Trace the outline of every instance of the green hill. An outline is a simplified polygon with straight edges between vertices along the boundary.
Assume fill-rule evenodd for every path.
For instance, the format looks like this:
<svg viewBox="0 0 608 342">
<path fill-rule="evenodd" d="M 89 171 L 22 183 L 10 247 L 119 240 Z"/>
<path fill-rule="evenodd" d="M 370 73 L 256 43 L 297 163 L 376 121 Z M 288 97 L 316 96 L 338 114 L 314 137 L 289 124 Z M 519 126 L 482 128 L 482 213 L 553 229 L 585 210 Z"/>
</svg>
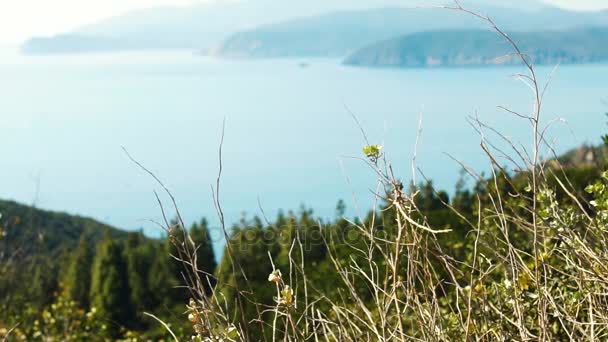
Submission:
<svg viewBox="0 0 608 342">
<path fill-rule="evenodd" d="M 462 30 L 460 31 L 439 31 L 416 33 L 375 43 L 356 51 L 345 59 L 345 65 L 375 67 L 426 67 L 449 66 L 474 66 L 516 64 L 521 63 L 519 57 L 510 53 L 512 49 L 506 40 L 494 32 L 482 30 Z M 608 60 L 608 28 L 589 28 L 566 31 L 524 32 L 511 33 L 510 37 L 518 44 L 522 51 L 537 65 L 545 64 L 594 63 Z"/>
<path fill-rule="evenodd" d="M 419 32 L 462 30 L 483 30 L 487 25 L 480 20 L 451 11 L 435 9 L 409 9 L 397 7 L 388 7 L 364 10 L 335 12 L 317 16 L 305 17 L 257 27 L 253 29 L 237 32 L 230 36 L 211 53 L 218 56 L 232 58 L 320 57 L 343 57 L 367 45 L 399 36 Z M 503 8 L 488 4 L 472 7 L 481 13 L 490 15 L 500 27 L 511 31 L 530 32 L 574 29 L 580 27 L 591 26 L 604 27 L 608 26 L 608 12 L 575 12 L 550 7 L 529 11 L 512 8 Z M 427 35 L 428 39 L 441 39 L 441 37 Z"/>
<path fill-rule="evenodd" d="M 55 257 L 63 251 L 69 251 L 76 247 L 81 236 L 85 235 L 89 237 L 92 243 L 97 242 L 106 230 L 111 232 L 116 238 L 126 238 L 128 233 L 92 219 L 58 212 L 48 211 L 10 201 L 0 200 L 0 212 L 2 216 L 0 223 L 3 237 L 0 241 L 0 260 L 9 257 L 15 260 L 23 260 L 33 256 L 44 256 Z"/>
<path fill-rule="evenodd" d="M 107 326 L 107 333 L 111 336 L 123 328 L 139 331 L 152 331 L 151 322 L 143 318 L 143 311 L 152 311 L 162 316 L 175 306 L 183 306 L 187 293 L 182 289 L 175 289 L 181 279 L 181 266 L 171 258 L 172 246 L 168 238 L 154 239 L 146 237 L 140 232 L 127 232 L 89 218 L 44 210 L 10 201 L 0 200 L 0 314 L 0 329 L 33 319 L 49 319 L 40 316 L 53 302 L 73 306 L 74 315 L 80 314 L 76 310 L 93 308 L 101 314 L 102 318 L 114 323 Z M 207 224 L 204 220 L 189 227 L 190 235 L 199 248 L 197 250 L 199 269 L 209 273 L 214 273 L 216 262 L 208 235 Z M 90 340 L 91 336 L 87 336 L 77 340 Z M 101 331 L 94 331 L 98 338 Z M 74 304 L 65 304 L 67 299 Z M 164 318 L 171 320 L 171 316 Z"/>
<path fill-rule="evenodd" d="M 404 2 L 397 0 L 366 0 L 358 1 L 336 0 L 285 1 L 259 0 L 255 1 L 213 1 L 181 7 L 163 7 L 138 10 L 90 24 L 80 28 L 48 37 L 34 37 L 22 45 L 22 51 L 27 54 L 60 54 L 94 52 L 171 49 L 206 50 L 225 57 L 266 57 L 343 56 L 370 43 L 404 34 L 433 30 L 460 29 L 477 29 L 485 26 L 480 21 L 453 12 L 433 9 L 403 9 Z M 608 26 L 608 12 L 585 12 L 569 11 L 531 0 L 500 2 L 487 0 L 467 1 L 469 7 L 489 15 L 503 28 L 521 31 L 567 29 L 584 26 Z"/>
<path fill-rule="evenodd" d="M 368 0 L 362 1 L 334 0 L 285 1 L 267 0 L 245 1 L 220 1 L 193 1 L 191 5 L 154 7 L 136 10 L 88 24 L 79 28 L 48 37 L 33 37 L 22 46 L 22 51 L 27 54 L 62 54 L 116 51 L 184 49 L 194 51 L 214 46 L 236 31 L 251 29 L 257 26 L 305 16 L 317 15 L 325 12 L 343 9 L 358 9 L 399 4 L 400 0 Z"/>
</svg>

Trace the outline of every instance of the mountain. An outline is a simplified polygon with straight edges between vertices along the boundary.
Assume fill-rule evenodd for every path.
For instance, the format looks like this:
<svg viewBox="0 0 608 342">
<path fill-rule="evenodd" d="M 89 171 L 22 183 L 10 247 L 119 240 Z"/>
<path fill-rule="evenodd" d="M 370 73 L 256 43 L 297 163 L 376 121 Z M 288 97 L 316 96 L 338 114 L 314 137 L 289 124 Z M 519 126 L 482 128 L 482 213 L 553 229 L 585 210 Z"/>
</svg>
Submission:
<svg viewBox="0 0 608 342">
<path fill-rule="evenodd" d="M 416 33 L 376 43 L 363 48 L 346 58 L 345 64 L 355 66 L 380 67 L 426 67 L 449 66 L 478 66 L 521 63 L 518 56 L 510 55 L 512 49 L 507 42 L 495 32 L 486 30 L 468 30 L 466 31 L 444 31 Z M 536 64 L 549 64 L 590 63 L 608 60 L 608 28 L 595 28 L 591 29 L 579 29 L 561 32 L 556 31 L 536 32 L 516 32 L 509 36 L 518 43 L 521 50 Z"/>
<path fill-rule="evenodd" d="M 0 219 L 0 263 L 9 258 L 23 261 L 32 256 L 37 256 L 41 255 L 55 257 L 60 253 L 75 248 L 81 236 L 86 235 L 94 242 L 100 239 L 106 230 L 110 231 L 116 238 L 126 238 L 127 233 L 115 228 L 92 219 L 56 212 L 48 211 L 10 201 L 0 200 L 0 211 L 2 215 Z"/>
<path fill-rule="evenodd" d="M 21 52 L 29 55 L 46 54 L 67 54 L 91 52 L 118 51 L 139 50 L 148 48 L 147 42 L 140 40 L 128 41 L 130 40 L 99 36 L 90 36 L 78 34 L 61 34 L 50 38 L 32 38 L 25 44 L 21 48 Z"/>
<path fill-rule="evenodd" d="M 345 0 L 276 1 L 272 0 L 227 1 L 211 1 L 183 7 L 161 7 L 137 10 L 96 22 L 72 31 L 49 37 L 34 37 L 23 44 L 22 51 L 28 54 L 42 54 L 92 52 L 112 50 L 185 49 L 196 51 L 216 45 L 230 34 L 242 30 L 251 29 L 257 26 L 298 17 L 319 15 L 327 11 L 333 11 L 348 8 L 361 9 L 398 3 L 398 0 L 353 1 Z"/>
<path fill-rule="evenodd" d="M 337 11 L 362 11 L 384 7 L 423 4 L 428 5 L 430 1 L 376 0 L 304 0 L 249 0 L 233 1 L 223 1 L 209 1 L 185 7 L 161 7 L 133 11 L 97 22 L 75 30 L 50 37 L 34 37 L 23 44 L 23 52 L 30 54 L 72 53 L 85 52 L 158 49 L 183 49 L 198 50 L 218 45 L 224 39 L 235 32 L 254 29 L 256 27 L 299 18 L 314 17 Z M 501 6 L 512 7 L 528 10 L 534 10 L 544 7 L 540 3 L 532 0 L 518 0 Z M 497 1 L 483 0 L 482 4 L 489 4 Z"/>
<path fill-rule="evenodd" d="M 585 167 L 594 166 L 600 168 L 608 162 L 608 145 L 601 145 L 597 146 L 589 145 L 584 145 L 571 150 L 559 156 L 556 160 L 560 164 L 566 167 Z M 552 164 L 556 164 L 554 160 Z"/>
<path fill-rule="evenodd" d="M 10 201 L 0 200 L 0 265 L 0 326 L 14 325 L 22 319 L 19 315 L 24 312 L 26 306 L 35 312 L 41 311 L 41 307 L 49 303 L 62 290 L 60 285 L 65 279 L 71 268 L 72 252 L 78 247 L 81 237 L 86 238 L 87 244 L 82 246 L 92 254 L 96 246 L 106 231 L 110 233 L 112 239 L 127 241 L 127 233 L 91 219 L 57 212 L 47 211 Z M 84 282 L 79 286 L 87 286 Z"/>
<path fill-rule="evenodd" d="M 469 15 L 441 9 L 407 9 L 394 7 L 359 11 L 342 11 L 319 16 L 291 20 L 276 24 L 262 26 L 255 29 L 239 32 L 231 36 L 212 52 L 215 56 L 245 58 L 342 56 L 375 42 L 415 32 L 456 29 L 463 30 L 480 29 L 486 27 L 485 23 Z M 550 7 L 530 8 L 526 10 L 485 6 L 479 7 L 481 13 L 489 13 L 498 24 L 505 29 L 513 31 L 564 30 L 582 26 L 608 26 L 608 11 L 600 12 L 573 12 Z"/>
<path fill-rule="evenodd" d="M 145 335 L 135 339 L 149 341 L 163 340 L 167 331 L 156 330 L 157 325 L 144 318 L 143 312 L 155 312 L 179 332 L 182 326 L 190 331 L 192 326 L 187 326 L 183 316 L 171 314 L 182 310 L 191 293 L 176 285 L 181 284 L 184 268 L 169 255 L 175 252 L 167 238 L 155 239 L 145 237 L 142 232 L 128 232 L 119 230 L 94 220 L 63 213 L 47 211 L 9 201 L 0 201 L 0 324 L 0 340 L 6 337 L 7 327 L 24 327 L 20 332 L 15 331 L 18 340 L 81 341 L 115 341 L 121 326 Z M 189 240 L 197 246 L 195 259 L 201 273 L 214 274 L 216 264 L 206 220 L 190 225 Z M 170 241 L 177 244 L 182 234 L 173 234 Z M 92 325 L 90 319 L 96 314 L 101 325 Z M 37 330 L 42 324 L 49 328 Z M 32 329 L 23 322 L 30 322 Z M 215 284 L 210 279 L 207 284 Z"/>
</svg>

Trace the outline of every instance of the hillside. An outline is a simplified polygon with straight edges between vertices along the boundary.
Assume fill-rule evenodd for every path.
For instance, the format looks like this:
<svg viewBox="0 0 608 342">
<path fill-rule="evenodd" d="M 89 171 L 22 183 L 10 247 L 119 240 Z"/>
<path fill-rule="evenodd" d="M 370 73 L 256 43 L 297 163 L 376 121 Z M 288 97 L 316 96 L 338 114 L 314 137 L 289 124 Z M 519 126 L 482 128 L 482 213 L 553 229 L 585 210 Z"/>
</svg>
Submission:
<svg viewBox="0 0 608 342">
<path fill-rule="evenodd" d="M 570 150 L 562 155 L 557 159 L 561 165 L 568 167 L 584 167 L 589 166 L 601 168 L 602 165 L 605 165 L 608 160 L 608 146 L 606 145 L 594 146 L 588 145 L 584 145 L 578 148 Z"/>
<path fill-rule="evenodd" d="M 73 315 L 64 326 L 61 322 L 61 338 L 39 339 L 40 333 L 24 340 L 74 340 L 81 341 L 114 340 L 119 326 L 154 334 L 155 327 L 142 317 L 144 311 L 152 311 L 163 316 L 174 306 L 182 309 L 187 293 L 182 289 L 175 288 L 181 278 L 181 268 L 169 255 L 173 252 L 169 240 L 147 238 L 140 232 L 125 232 L 89 218 L 43 210 L 9 201 L 0 201 L 0 299 L 0 341 L 4 338 L 2 330 L 25 322 L 24 329 L 35 329 L 39 327 L 28 323 L 37 320 L 49 323 L 50 312 L 65 308 L 65 315 Z M 216 264 L 207 229 L 205 220 L 190 226 L 189 235 L 197 246 L 197 262 L 201 270 L 212 274 Z M 88 325 L 80 328 L 83 335 L 66 337 L 76 326 Z M 96 324 L 92 320 L 98 312 L 103 323 Z M 65 316 L 51 316 L 60 323 Z M 172 315 L 166 315 L 164 320 L 176 320 Z M 82 311 L 91 308 L 91 312 Z"/>
<path fill-rule="evenodd" d="M 72 253 L 76 250 L 82 237 L 86 238 L 86 249 L 91 255 L 105 234 L 118 241 L 126 241 L 127 233 L 91 219 L 62 213 L 43 210 L 11 201 L 1 201 L 0 202 L 0 212 L 3 216 L 0 220 L 0 299 L 0 324 L 12 321 L 18 321 L 17 315 L 22 312 L 25 305 L 39 308 L 52 300 L 60 289 L 60 285 L 68 272 Z"/>
<path fill-rule="evenodd" d="M 260 25 L 291 19 L 302 16 L 313 16 L 329 11 L 344 9 L 365 9 L 376 6 L 384 6 L 398 3 L 398 0 L 363 1 L 354 3 L 347 0 L 278 1 L 270 0 L 244 1 L 231 1 L 218 0 L 203 2 L 181 7 L 158 7 L 132 11 L 89 24 L 71 31 L 48 37 L 33 37 L 22 45 L 23 52 L 27 54 L 58 54 L 109 51 L 173 49 L 184 49 L 196 51 L 216 45 L 231 34 L 237 31 L 251 29 Z"/>
<path fill-rule="evenodd" d="M 464 30 L 475 30 L 485 28 L 482 22 L 474 18 L 450 11 L 435 9 L 408 9 L 394 7 L 359 11 L 342 11 L 319 16 L 295 19 L 275 24 L 267 25 L 233 34 L 211 52 L 215 56 L 234 58 L 317 57 L 335 56 L 342 57 L 367 45 L 383 40 L 406 34 L 429 31 Z M 480 6 L 480 12 L 489 14 L 504 29 L 523 32 L 530 31 L 565 30 L 583 26 L 608 26 L 608 12 L 573 12 L 549 7 L 533 11 L 491 6 Z"/>
<path fill-rule="evenodd" d="M 344 61 L 345 65 L 375 67 L 419 67 L 507 65 L 521 62 L 517 56 L 508 55 L 512 50 L 508 43 L 494 32 L 489 31 L 471 30 L 469 31 L 444 31 L 417 33 L 379 42 L 363 48 L 348 56 Z M 561 32 L 554 31 L 523 33 L 514 33 L 510 36 L 516 41 L 523 52 L 537 65 L 549 64 L 590 63 L 608 61 L 608 29 L 604 28 L 584 29 Z"/>
<path fill-rule="evenodd" d="M 365 0 L 355 2 L 346 0 L 277 1 L 271 0 L 243 1 L 225 1 L 217 0 L 181 7 L 163 7 L 138 10 L 102 20 L 71 31 L 48 37 L 34 37 L 23 44 L 22 51 L 28 54 L 49 54 L 109 51 L 166 49 L 209 50 L 217 51 L 219 55 L 261 56 L 314 55 L 343 55 L 348 52 L 374 41 L 416 31 L 447 28 L 477 28 L 475 24 L 462 25 L 462 16 L 435 10 L 398 10 L 396 6 L 403 6 L 403 0 Z M 524 24 L 541 27 L 570 26 L 585 23 L 603 24 L 607 22 L 604 14 L 571 12 L 545 6 L 535 1 L 518 1 L 505 4 L 487 0 L 466 2 L 472 7 L 501 18 L 515 28 Z M 251 45 L 257 42 L 261 47 L 252 51 Z M 421 2 L 428 6 L 433 2 Z"/>
<path fill-rule="evenodd" d="M 231 58 L 273 58 L 278 57 L 325 56 L 342 56 L 347 52 L 375 41 L 388 38 L 402 33 L 424 28 L 455 28 L 475 25 L 470 19 L 446 12 L 422 10 L 416 15 L 412 15 L 412 11 L 395 8 L 384 8 L 364 11 L 353 11 L 339 12 L 313 17 L 303 18 L 270 25 L 262 26 L 253 30 L 240 32 L 232 35 L 216 48 L 211 54 L 217 56 Z"/>
<path fill-rule="evenodd" d="M 0 200 L 0 212 L 3 216 L 0 220 L 0 229 L 2 230 L 0 242 L 0 261 L 10 257 L 16 260 L 23 260 L 33 256 L 57 256 L 61 252 L 74 249 L 82 235 L 88 236 L 93 243 L 100 240 L 105 231 L 110 231 L 114 237 L 126 238 L 127 233 L 115 228 L 92 219 L 63 213 L 43 210 L 11 201 Z"/>
<path fill-rule="evenodd" d="M 143 41 L 136 41 L 130 42 L 123 39 L 82 35 L 80 34 L 63 34 L 48 38 L 43 38 L 39 37 L 31 39 L 21 47 L 21 52 L 28 55 L 49 54 L 62 54 L 89 53 L 120 50 L 123 51 L 148 49 L 148 45 Z"/>
</svg>

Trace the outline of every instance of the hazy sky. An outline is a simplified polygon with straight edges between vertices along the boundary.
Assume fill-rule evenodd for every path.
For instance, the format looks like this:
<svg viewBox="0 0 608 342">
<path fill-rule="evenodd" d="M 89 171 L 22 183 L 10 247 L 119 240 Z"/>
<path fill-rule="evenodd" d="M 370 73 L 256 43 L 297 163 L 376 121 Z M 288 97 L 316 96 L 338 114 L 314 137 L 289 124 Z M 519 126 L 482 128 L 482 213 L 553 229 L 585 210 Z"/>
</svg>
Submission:
<svg viewBox="0 0 608 342">
<path fill-rule="evenodd" d="M 123 13 L 130 10 L 165 5 L 185 5 L 206 0 L 0 0 L 0 44 L 9 44 L 16 43 L 35 35 L 49 35 L 72 29 L 104 18 Z"/>
<path fill-rule="evenodd" d="M 60 32 L 66 31 L 103 18 L 119 14 L 133 9 L 150 7 L 162 5 L 185 5 L 200 2 L 211 1 L 209 0 L 51 0 L 0 0 L 0 44 L 4 45 L 11 44 L 16 44 L 34 35 L 50 35 Z M 608 8 L 608 0 L 543 0 L 543 1 L 574 9 L 591 9 Z M 505 2 L 509 0 L 496 0 Z"/>
<path fill-rule="evenodd" d="M 608 0 L 542 0 L 545 2 L 550 3 L 566 8 L 583 10 L 604 9 L 608 9 Z"/>
</svg>

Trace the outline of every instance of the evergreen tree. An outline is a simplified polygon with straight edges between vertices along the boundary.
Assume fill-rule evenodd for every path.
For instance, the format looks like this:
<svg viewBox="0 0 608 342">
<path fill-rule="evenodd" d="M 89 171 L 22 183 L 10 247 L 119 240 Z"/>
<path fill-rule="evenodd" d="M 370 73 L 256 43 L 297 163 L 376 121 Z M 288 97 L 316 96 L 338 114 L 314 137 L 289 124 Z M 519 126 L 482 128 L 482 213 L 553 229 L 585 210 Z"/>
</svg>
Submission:
<svg viewBox="0 0 608 342">
<path fill-rule="evenodd" d="M 180 283 L 176 277 L 173 267 L 175 261 L 170 257 L 169 253 L 172 247 L 169 241 L 167 240 L 155 244 L 154 249 L 154 255 L 148 275 L 148 288 L 151 294 L 150 298 L 152 301 L 151 305 L 154 307 L 165 306 L 169 306 L 173 303 L 186 303 L 182 298 L 177 298 L 178 291 L 175 289 Z"/>
<path fill-rule="evenodd" d="M 276 294 L 276 289 L 268 285 L 268 276 L 273 270 L 271 265 L 268 261 L 268 252 L 274 259 L 278 256 L 280 249 L 276 234 L 266 234 L 265 229 L 255 226 L 255 221 L 248 227 L 234 227 L 229 243 L 232 254 L 232 260 L 229 256 L 229 253 L 225 250 L 223 258 L 217 270 L 218 284 L 218 291 L 222 294 L 221 298 L 225 298 L 227 307 L 240 308 L 235 316 L 241 319 L 240 325 L 248 326 L 249 340 L 263 340 L 259 326 L 250 322 L 264 311 L 256 305 L 250 305 L 246 303 L 273 303 L 273 298 Z M 268 319 L 272 316 L 267 312 L 262 315 L 263 319 Z M 237 291 L 244 291 L 240 294 L 246 293 L 246 299 L 240 297 Z"/>
<path fill-rule="evenodd" d="M 74 252 L 70 263 L 65 281 L 65 285 L 67 292 L 69 298 L 74 301 L 80 304 L 82 308 L 87 309 L 90 303 L 89 296 L 91 281 L 91 269 L 93 256 L 90 249 L 91 247 L 86 236 L 82 235 L 77 248 Z"/>
<path fill-rule="evenodd" d="M 197 248 L 197 262 L 198 270 L 202 272 L 200 275 L 203 280 L 206 292 L 210 294 L 211 290 L 215 285 L 216 281 L 213 277 L 207 275 L 213 275 L 217 265 L 208 226 L 208 221 L 203 218 L 199 224 L 193 224 L 190 229 L 189 233 Z"/>
<path fill-rule="evenodd" d="M 346 210 L 346 202 L 345 204 L 344 200 L 341 199 L 337 202 L 336 209 L 336 217 L 338 220 L 344 217 Z"/>
<path fill-rule="evenodd" d="M 91 305 L 97 309 L 103 317 L 113 323 L 111 329 L 113 334 L 117 335 L 117 327 L 129 325 L 132 321 L 133 315 L 132 305 L 130 299 L 130 290 L 128 281 L 127 266 L 122 246 L 111 238 L 110 234 L 106 233 L 103 240 L 99 244 L 93 264 L 91 288 L 90 295 Z"/>
<path fill-rule="evenodd" d="M 131 302 L 138 314 L 153 308 L 153 302 L 148 284 L 148 275 L 152 266 L 155 255 L 154 247 L 151 242 L 147 241 L 141 232 L 129 234 L 126 247 L 125 254 L 127 260 L 128 278 L 131 298 Z"/>
<path fill-rule="evenodd" d="M 57 277 L 56 266 L 51 259 L 44 257 L 37 257 L 32 259 L 30 271 L 28 273 L 32 274 L 32 278 L 27 280 L 30 282 L 28 298 L 31 303 L 37 308 L 41 308 L 51 303 L 55 296 L 58 289 L 58 281 Z"/>
</svg>

